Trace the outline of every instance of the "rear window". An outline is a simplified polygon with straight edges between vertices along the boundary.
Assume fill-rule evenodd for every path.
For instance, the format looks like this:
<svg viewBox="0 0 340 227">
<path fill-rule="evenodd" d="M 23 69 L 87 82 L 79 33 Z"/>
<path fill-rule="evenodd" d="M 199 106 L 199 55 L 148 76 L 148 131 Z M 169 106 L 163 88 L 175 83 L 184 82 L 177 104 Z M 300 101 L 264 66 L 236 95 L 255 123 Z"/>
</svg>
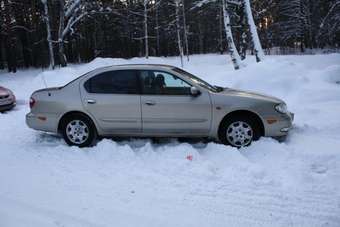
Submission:
<svg viewBox="0 0 340 227">
<path fill-rule="evenodd" d="M 85 82 L 84 86 L 87 92 L 91 93 L 106 94 L 139 94 L 137 71 L 133 70 L 120 70 L 118 71 L 110 71 L 99 74 L 91 78 Z"/>
</svg>

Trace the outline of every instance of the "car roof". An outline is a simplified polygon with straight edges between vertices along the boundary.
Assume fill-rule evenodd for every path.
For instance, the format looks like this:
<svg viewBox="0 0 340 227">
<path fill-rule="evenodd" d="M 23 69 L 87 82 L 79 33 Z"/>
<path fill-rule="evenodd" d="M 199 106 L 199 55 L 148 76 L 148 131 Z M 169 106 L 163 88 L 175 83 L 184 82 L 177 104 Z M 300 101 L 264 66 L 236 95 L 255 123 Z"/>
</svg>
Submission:
<svg viewBox="0 0 340 227">
<path fill-rule="evenodd" d="M 77 81 L 87 75 L 91 73 L 98 73 L 107 71 L 112 70 L 163 70 L 170 70 L 175 68 L 177 67 L 169 65 L 163 64 L 123 64 L 119 65 L 113 65 L 109 66 L 99 67 L 80 76 L 71 81 L 62 87 L 65 87 L 71 84 L 75 81 Z"/>
<path fill-rule="evenodd" d="M 106 69 L 116 70 L 123 69 L 142 69 L 146 70 L 151 69 L 149 70 L 160 69 L 165 69 L 167 70 L 172 69 L 177 67 L 169 65 L 161 64 L 122 64 L 120 65 L 114 65 L 103 67 L 97 69 L 95 70 Z"/>
</svg>

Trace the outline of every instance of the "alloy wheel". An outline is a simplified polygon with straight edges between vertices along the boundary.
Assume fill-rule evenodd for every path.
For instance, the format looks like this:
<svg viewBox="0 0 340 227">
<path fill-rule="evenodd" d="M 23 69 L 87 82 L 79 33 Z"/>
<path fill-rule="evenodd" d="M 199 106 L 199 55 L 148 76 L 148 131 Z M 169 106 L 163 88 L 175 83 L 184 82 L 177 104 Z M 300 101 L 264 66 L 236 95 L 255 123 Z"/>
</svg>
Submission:
<svg viewBox="0 0 340 227">
<path fill-rule="evenodd" d="M 228 126 L 228 127 L 226 131 L 226 137 L 229 143 L 234 146 L 237 147 L 243 147 L 248 145 L 252 142 L 254 133 L 252 127 L 247 123 L 243 121 L 237 121 L 232 123 Z"/>
<path fill-rule="evenodd" d="M 66 127 L 66 133 L 67 137 L 72 143 L 77 144 L 81 144 L 85 142 L 89 137 L 89 129 L 88 127 L 83 121 L 79 120 L 73 120 L 69 122 Z"/>
</svg>

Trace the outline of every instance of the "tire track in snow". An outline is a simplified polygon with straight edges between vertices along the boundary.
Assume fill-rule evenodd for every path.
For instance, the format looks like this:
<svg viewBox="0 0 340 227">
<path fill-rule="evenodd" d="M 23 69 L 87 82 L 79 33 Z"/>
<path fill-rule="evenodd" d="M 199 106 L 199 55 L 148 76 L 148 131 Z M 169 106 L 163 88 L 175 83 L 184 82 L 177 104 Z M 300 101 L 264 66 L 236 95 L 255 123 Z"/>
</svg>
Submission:
<svg viewBox="0 0 340 227">
<path fill-rule="evenodd" d="M 2 224 L 6 224 L 6 216 L 10 217 L 10 218 L 8 223 L 12 223 L 16 226 L 54 226 L 60 227 L 58 226 L 89 227 L 104 227 L 86 220 L 69 214 L 54 210 L 51 208 L 44 208 L 14 199 L 6 197 L 7 196 L 0 195 L 0 204 L 1 202 L 0 211 L 0 217 L 2 216 L 4 220 L 0 220 L 0 226 L 3 226 Z M 12 217 L 16 217 L 15 219 Z M 4 225 L 5 226 L 9 225 Z"/>
<path fill-rule="evenodd" d="M 274 193 L 279 190 L 277 188 L 261 189 L 259 193 L 258 190 L 245 190 L 246 186 L 226 186 L 224 185 L 215 191 L 211 190 L 204 190 L 204 193 L 197 192 L 193 192 L 185 199 L 195 205 L 196 200 L 202 202 L 202 200 L 207 202 L 205 209 L 232 217 L 236 216 L 251 220 L 260 225 L 267 223 L 267 224 L 271 223 L 274 216 L 283 220 L 292 219 L 294 223 L 298 223 L 301 224 L 305 222 L 311 224 L 313 223 L 318 226 L 326 223 L 330 226 L 340 226 L 340 209 L 339 204 L 340 200 L 337 196 L 335 197 L 319 194 L 315 197 L 315 193 L 311 193 L 303 194 L 304 197 L 300 197 L 296 195 L 283 195 L 284 192 L 280 193 Z M 224 205 L 229 207 L 236 212 L 221 211 Z M 212 199 L 218 199 L 218 201 L 211 204 Z M 214 208 L 219 203 L 218 209 Z"/>
</svg>

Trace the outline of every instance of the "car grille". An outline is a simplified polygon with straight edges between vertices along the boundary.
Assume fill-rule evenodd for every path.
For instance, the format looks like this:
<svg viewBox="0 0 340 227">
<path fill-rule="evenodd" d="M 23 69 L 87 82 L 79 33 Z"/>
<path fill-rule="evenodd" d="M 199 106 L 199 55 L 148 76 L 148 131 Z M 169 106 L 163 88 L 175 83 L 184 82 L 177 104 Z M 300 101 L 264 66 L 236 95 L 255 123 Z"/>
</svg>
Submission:
<svg viewBox="0 0 340 227">
<path fill-rule="evenodd" d="M 6 96 L 0 96 L 0 100 L 9 98 L 9 95 L 4 95 Z"/>
</svg>

